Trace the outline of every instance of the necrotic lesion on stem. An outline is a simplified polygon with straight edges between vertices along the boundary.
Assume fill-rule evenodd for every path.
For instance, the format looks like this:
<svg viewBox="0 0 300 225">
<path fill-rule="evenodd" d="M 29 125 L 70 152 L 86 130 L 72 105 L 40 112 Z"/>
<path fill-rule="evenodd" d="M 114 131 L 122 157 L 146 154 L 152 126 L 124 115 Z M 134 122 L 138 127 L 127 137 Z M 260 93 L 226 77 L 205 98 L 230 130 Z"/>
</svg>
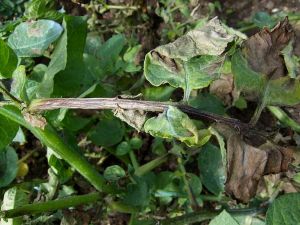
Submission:
<svg viewBox="0 0 300 225">
<path fill-rule="evenodd" d="M 247 124 L 240 121 L 236 119 L 222 116 L 208 112 L 205 112 L 187 105 L 182 104 L 173 102 L 161 102 L 138 100 L 131 99 L 109 98 L 53 98 L 51 99 L 39 99 L 33 100 L 29 107 L 29 111 L 39 111 L 59 109 L 63 108 L 66 109 L 116 109 L 120 108 L 126 110 L 141 110 L 151 112 L 162 112 L 170 106 L 174 106 L 178 108 L 182 111 L 189 115 L 191 118 L 222 123 L 226 124 L 238 129 L 239 131 L 243 131 L 247 132 L 254 129 Z"/>
</svg>

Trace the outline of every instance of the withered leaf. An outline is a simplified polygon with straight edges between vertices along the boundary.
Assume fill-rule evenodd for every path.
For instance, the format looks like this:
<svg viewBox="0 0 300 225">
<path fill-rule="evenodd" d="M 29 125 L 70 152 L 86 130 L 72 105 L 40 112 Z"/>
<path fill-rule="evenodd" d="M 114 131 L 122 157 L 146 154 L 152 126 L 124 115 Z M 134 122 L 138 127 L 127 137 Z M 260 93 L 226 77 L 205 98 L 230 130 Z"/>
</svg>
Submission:
<svg viewBox="0 0 300 225">
<path fill-rule="evenodd" d="M 243 141 L 239 135 L 233 135 L 228 138 L 227 144 L 227 180 L 225 188 L 226 192 L 242 202 L 247 202 L 256 194 L 257 186 L 259 181 L 263 175 L 268 156 L 266 152 L 254 147 L 247 144 Z"/>
<path fill-rule="evenodd" d="M 233 41 L 235 35 L 229 32 L 221 22 L 216 17 L 200 28 L 191 31 L 171 43 L 157 47 L 146 55 L 144 63 L 144 73 L 146 78 L 152 85 L 157 86 L 167 83 L 174 87 L 179 87 L 184 89 L 185 96 L 185 100 L 188 100 L 191 90 L 207 87 L 211 82 L 219 76 L 220 69 L 225 59 L 223 53 L 229 42 Z"/>
<path fill-rule="evenodd" d="M 138 110 L 125 110 L 121 108 L 118 108 L 113 111 L 114 113 L 114 115 L 134 128 L 139 131 L 142 129 L 144 124 L 146 120 L 146 114 L 144 111 Z"/>
<path fill-rule="evenodd" d="M 24 110 L 22 113 L 26 122 L 28 122 L 31 126 L 39 128 L 43 130 L 47 124 L 47 122 L 45 118 L 41 115 L 35 114 L 30 113 Z"/>
<path fill-rule="evenodd" d="M 261 73 L 265 75 L 270 78 L 274 79 L 285 75 L 285 68 L 284 61 L 282 57 L 282 52 L 281 52 L 293 37 L 294 36 L 294 32 L 287 18 L 280 22 L 271 30 L 265 28 L 261 31 L 252 36 L 244 42 L 243 47 L 243 52 L 246 59 L 251 69 L 256 72 Z"/>
<path fill-rule="evenodd" d="M 288 165 L 292 162 L 293 158 L 293 153 L 292 149 L 288 148 L 281 147 L 270 143 L 267 143 L 259 147 L 262 150 L 266 151 L 268 155 L 268 159 L 265 167 L 264 174 L 269 174 L 273 173 L 273 174 L 282 172 L 286 172 L 288 169 Z"/>
<path fill-rule="evenodd" d="M 236 51 L 231 60 L 232 66 L 232 71 L 234 75 L 234 82 L 236 90 L 243 93 L 247 100 L 259 100 L 262 104 L 262 108 L 267 105 L 293 106 L 300 103 L 300 83 L 298 79 L 293 79 L 287 76 L 285 68 L 286 68 L 282 55 L 282 51 L 294 36 L 294 32 L 286 17 L 286 19 L 277 24 L 271 31 L 266 28 L 248 39 L 244 44 L 243 49 Z"/>
</svg>

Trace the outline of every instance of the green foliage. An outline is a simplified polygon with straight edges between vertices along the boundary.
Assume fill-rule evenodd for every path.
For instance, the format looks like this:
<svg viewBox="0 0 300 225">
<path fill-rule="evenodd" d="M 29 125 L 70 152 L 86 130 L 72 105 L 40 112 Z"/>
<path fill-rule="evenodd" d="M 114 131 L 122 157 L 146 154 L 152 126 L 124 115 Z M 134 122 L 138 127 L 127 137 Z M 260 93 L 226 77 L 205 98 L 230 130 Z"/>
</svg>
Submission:
<svg viewBox="0 0 300 225">
<path fill-rule="evenodd" d="M 104 178 L 109 181 L 116 181 L 125 176 L 126 174 L 122 167 L 121 167 L 117 165 L 113 165 L 108 167 L 107 167 L 104 172 Z"/>
<path fill-rule="evenodd" d="M 88 135 L 91 141 L 97 145 L 101 146 L 108 147 L 118 144 L 123 138 L 124 132 L 124 127 L 122 123 L 118 119 L 111 117 L 113 118 L 105 118 L 101 119 L 95 127 L 89 131 L 89 135 Z"/>
<path fill-rule="evenodd" d="M 4 78 L 9 78 L 11 77 L 14 70 L 16 69 L 18 61 L 17 57 L 11 48 L 1 39 L 0 40 L 0 76 Z"/>
<path fill-rule="evenodd" d="M 224 210 L 210 222 L 209 225 L 239 225 L 238 223 L 229 213 Z"/>
<path fill-rule="evenodd" d="M 25 205 L 23 204 L 27 204 L 29 200 L 27 193 L 25 193 L 25 191 L 21 189 L 16 187 L 11 187 L 13 188 L 8 189 L 4 194 L 3 200 L 1 208 L 3 210 L 13 209 Z M 0 219 L 0 223 L 4 225 L 19 225 L 23 224 L 22 219 L 22 217 L 17 217 L 15 218 L 9 219 L 5 221 L 4 219 Z"/>
<path fill-rule="evenodd" d="M 82 17 L 77 17 L 65 16 L 63 23 L 64 32 L 57 44 L 57 46 L 51 56 L 51 60 L 40 85 L 38 91 L 37 96 L 42 97 L 49 97 L 54 91 L 53 95 L 66 96 L 78 95 L 82 93 L 90 83 L 88 79 L 90 79 L 86 71 L 83 60 L 83 54 L 85 42 L 86 34 L 86 23 Z M 72 79 L 68 79 L 66 78 L 72 76 Z M 69 82 L 62 82 L 67 80 Z"/>
<path fill-rule="evenodd" d="M 4 148 L 0 153 L 0 187 L 4 187 L 9 185 L 16 177 L 18 169 L 18 156 L 14 149 L 11 147 L 8 147 Z"/>
<path fill-rule="evenodd" d="M 299 214 L 300 212 L 299 201 L 300 203 L 300 194 L 298 193 L 289 193 L 291 194 L 286 194 L 276 199 L 271 205 L 267 212 L 267 216 L 266 223 L 268 225 L 278 225 L 299 224 L 300 222 Z"/>
<path fill-rule="evenodd" d="M 149 183 L 147 183 L 145 179 L 141 178 L 137 178 L 135 183 L 130 183 L 127 187 L 125 195 L 124 194 L 123 201 L 124 203 L 134 207 L 144 207 L 148 205 L 150 200 L 150 187 Z"/>
<path fill-rule="evenodd" d="M 0 2 L 0 12 L 1 16 L 2 16 L 6 19 L 13 19 L 14 16 L 18 16 L 22 15 L 22 14 L 24 10 L 24 2 L 26 2 L 26 0 L 4 0 Z"/>
<path fill-rule="evenodd" d="M 299 59 L 297 56 L 293 55 L 293 41 L 290 41 L 288 45 L 282 50 L 282 53 L 284 58 L 285 64 L 287 68 L 288 72 L 288 75 L 292 78 L 296 78 L 299 71 Z"/>
<path fill-rule="evenodd" d="M 11 143 L 13 139 L 17 133 L 19 126 L 18 124 L 8 119 L 7 117 L 0 115 L 0 137 L 1 135 L 0 144 L 0 152 Z"/>
<path fill-rule="evenodd" d="M 55 175 L 59 180 L 62 184 L 68 181 L 72 176 L 74 171 L 73 171 L 71 167 L 68 166 L 64 160 L 60 159 L 53 154 L 51 150 L 48 149 L 47 158 L 48 156 L 48 163 L 51 168 L 55 174 Z"/>
<path fill-rule="evenodd" d="M 56 9 L 56 1 L 50 0 L 32 0 L 26 4 L 24 15 L 29 19 L 34 19 L 32 20 L 41 19 L 49 19 L 57 21 L 61 21 L 63 17 L 63 14 L 58 12 Z"/>
<path fill-rule="evenodd" d="M 271 15 L 265 12 L 261 11 L 256 13 L 255 13 L 253 17 L 252 16 L 252 21 L 257 27 L 262 28 L 266 27 L 271 28 L 273 28 L 277 22 L 274 18 L 270 16 Z"/>
<path fill-rule="evenodd" d="M 14 71 L 13 76 L 12 75 L 13 81 L 11 87 L 11 94 L 12 94 L 18 99 L 22 100 L 26 103 L 29 103 L 29 101 L 26 90 L 26 75 L 25 66 L 21 65 L 22 66 L 18 66 Z"/>
<path fill-rule="evenodd" d="M 200 171 L 200 177 L 203 184 L 209 191 L 216 195 L 220 195 L 224 190 L 224 184 L 226 180 L 226 172 L 225 167 L 223 164 L 221 150 L 217 147 L 211 144 L 204 145 L 200 152 L 198 158 L 198 167 Z"/>
<path fill-rule="evenodd" d="M 60 24 L 50 20 L 36 20 L 38 21 L 24 22 L 19 24 L 15 29 L 13 33 L 9 36 L 8 43 L 10 47 L 14 50 L 18 57 L 34 57 L 41 56 L 51 43 L 58 39 L 61 34 L 63 30 Z"/>
<path fill-rule="evenodd" d="M 125 141 L 122 142 L 117 146 L 116 151 L 116 155 L 121 156 L 128 154 L 131 151 L 131 147 L 129 143 Z"/>
</svg>

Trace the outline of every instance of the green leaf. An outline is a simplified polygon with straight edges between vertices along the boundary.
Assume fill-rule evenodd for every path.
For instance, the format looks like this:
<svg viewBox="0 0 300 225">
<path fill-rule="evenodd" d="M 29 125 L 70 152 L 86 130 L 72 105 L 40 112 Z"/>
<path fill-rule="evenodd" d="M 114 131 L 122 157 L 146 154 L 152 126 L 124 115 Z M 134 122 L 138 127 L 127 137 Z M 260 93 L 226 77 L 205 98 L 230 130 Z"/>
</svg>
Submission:
<svg viewBox="0 0 300 225">
<path fill-rule="evenodd" d="M 203 185 L 211 192 L 216 195 L 218 195 L 224 191 L 224 185 L 226 178 L 226 169 L 224 164 L 223 166 L 221 150 L 217 147 L 211 144 L 206 144 L 201 150 L 198 156 L 198 167 L 200 171 L 200 178 L 201 180 Z"/>
<path fill-rule="evenodd" d="M 148 119 L 144 125 L 145 132 L 149 133 L 154 136 L 171 139 L 171 138 L 175 138 L 185 143 L 189 146 L 196 146 L 194 145 L 200 146 L 204 144 L 203 142 L 207 141 L 206 139 L 210 134 L 205 135 L 201 138 L 200 134 L 196 126 L 190 118 L 187 115 L 176 108 L 170 105 L 167 110 L 156 117 L 151 117 L 153 118 Z"/>
<path fill-rule="evenodd" d="M 89 118 L 85 118 L 78 116 L 73 112 L 67 111 L 65 115 L 64 114 L 64 119 L 62 120 L 61 125 L 66 129 L 71 131 L 76 132 L 82 129 L 91 121 Z"/>
<path fill-rule="evenodd" d="M 16 187 L 14 187 L 9 189 L 4 193 L 3 202 L 1 208 L 1 210 L 8 210 L 23 206 L 29 202 L 29 199 L 27 195 L 23 190 Z M 6 221 L 3 219 L 0 220 L 0 224 L 3 225 L 19 225 L 23 224 L 23 220 L 22 217 L 19 217 L 15 218 L 7 219 Z"/>
<path fill-rule="evenodd" d="M 175 182 L 173 182 L 176 176 L 172 172 L 168 171 L 163 171 L 158 174 L 156 178 L 156 186 L 155 197 L 157 197 L 160 199 L 160 203 L 165 204 L 167 204 L 171 202 L 174 197 L 176 197 L 180 196 L 179 189 L 178 185 L 175 185 Z"/>
<path fill-rule="evenodd" d="M 202 184 L 198 176 L 192 173 L 187 173 L 187 179 L 190 187 L 193 194 L 197 197 L 199 196 L 202 190 Z"/>
<path fill-rule="evenodd" d="M 8 119 L 7 117 L 0 115 L 0 152 L 8 145 L 10 144 L 18 132 L 19 126 L 18 124 Z"/>
<path fill-rule="evenodd" d="M 239 225 L 237 221 L 228 213 L 224 210 L 210 222 L 209 225 Z"/>
<path fill-rule="evenodd" d="M 143 140 L 141 138 L 137 137 L 133 137 L 129 142 L 132 149 L 137 150 L 141 148 L 143 144 Z"/>
<path fill-rule="evenodd" d="M 25 66 L 21 65 L 22 66 L 17 67 L 13 74 L 13 80 L 11 86 L 11 94 L 12 94 L 17 98 L 24 101 L 24 102 L 28 103 L 28 99 L 26 91 L 26 77 Z"/>
<path fill-rule="evenodd" d="M 222 57 L 216 56 L 208 56 L 210 55 L 196 57 L 191 59 L 188 61 L 184 61 L 180 59 L 174 59 L 171 61 L 167 61 L 154 50 L 154 52 L 151 52 L 146 55 L 144 66 L 144 71 L 146 79 L 154 86 L 159 86 L 163 84 L 168 83 L 172 86 L 177 88 L 179 87 L 185 90 L 185 99 L 187 100 L 190 94 L 193 89 L 200 89 L 206 87 L 215 79 L 219 76 L 220 69 L 223 59 Z"/>
<path fill-rule="evenodd" d="M 41 56 L 51 43 L 58 39 L 61 34 L 63 30 L 60 24 L 50 20 L 40 20 L 34 21 L 24 22 L 18 25 L 15 29 L 13 33 L 9 36 L 8 41 L 9 46 L 14 50 L 18 57 L 34 57 Z"/>
<path fill-rule="evenodd" d="M 219 99 L 215 96 L 211 94 L 205 93 L 199 93 L 196 97 L 190 98 L 189 102 L 189 106 L 190 105 L 200 110 L 210 112 L 221 115 L 225 115 L 226 111 L 225 107 L 221 100 Z"/>
<path fill-rule="evenodd" d="M 121 34 L 119 34 L 113 36 L 102 45 L 100 50 L 96 56 L 98 57 L 100 61 L 99 64 L 108 75 L 110 75 L 114 74 L 117 70 L 116 63 L 123 48 L 124 48 L 126 41 L 125 37 Z"/>
<path fill-rule="evenodd" d="M 235 35 L 228 34 L 225 28 L 217 18 L 211 20 L 203 27 L 191 31 L 176 40 L 172 43 L 158 47 L 146 55 L 144 65 L 144 71 L 146 79 L 154 86 L 158 86 L 167 83 L 174 87 L 179 87 L 185 90 L 185 100 L 188 100 L 191 90 L 198 89 L 206 87 L 218 76 L 221 65 L 224 60 L 224 57 L 219 56 L 225 49 L 228 43 L 232 41 Z"/>
<path fill-rule="evenodd" d="M 52 150 L 48 148 L 47 151 L 47 153 L 48 163 L 51 168 L 55 174 L 57 178 L 60 182 L 62 184 L 66 183 L 72 176 L 74 172 L 74 170 L 62 159 L 57 157 Z"/>
<path fill-rule="evenodd" d="M 7 147 L 4 149 L 5 150 L 0 152 L 0 188 L 3 187 L 8 186 L 15 178 L 17 174 L 18 168 L 18 157 L 14 149 L 10 147 Z"/>
<path fill-rule="evenodd" d="M 159 87 L 148 87 L 143 90 L 143 95 L 145 100 L 160 101 L 169 101 L 172 94 L 175 90 L 176 89 L 170 86 L 161 86 Z"/>
<path fill-rule="evenodd" d="M 296 173 L 293 177 L 293 180 L 298 183 L 300 184 L 300 172 Z"/>
<path fill-rule="evenodd" d="M 95 128 L 91 129 L 88 135 L 89 139 L 95 144 L 100 146 L 109 147 L 119 143 L 123 138 L 124 134 L 124 127 L 122 123 L 118 119 L 111 117 L 113 118 L 104 118 L 99 121 Z"/>
<path fill-rule="evenodd" d="M 11 48 L 0 38 L 0 77 L 9 78 L 12 76 L 14 70 L 16 69 L 18 61 L 17 57 Z"/>
<path fill-rule="evenodd" d="M 26 6 L 24 15 L 29 19 L 35 19 L 33 20 L 40 19 L 49 19 L 59 21 L 61 21 L 63 17 L 63 14 L 57 11 L 56 8 L 56 1 L 50 0 L 32 0 L 28 2 Z"/>
<path fill-rule="evenodd" d="M 85 84 L 86 73 L 86 69 L 83 62 L 83 54 L 85 42 L 87 25 L 85 20 L 81 17 L 64 16 L 63 24 L 64 32 L 51 56 L 51 60 L 48 67 L 43 80 L 39 88 L 38 97 L 50 97 L 50 96 L 54 90 L 58 96 L 63 96 L 72 95 L 75 93 L 82 93 L 84 88 L 81 84 Z M 54 87 L 54 77 L 56 78 Z"/>
<path fill-rule="evenodd" d="M 293 55 L 293 41 L 290 41 L 288 45 L 281 51 L 283 55 L 286 67 L 288 71 L 288 75 L 292 78 L 296 78 L 297 74 L 298 75 L 300 63 L 299 65 L 299 59 L 297 56 Z"/>
<path fill-rule="evenodd" d="M 127 154 L 131 151 L 131 147 L 128 142 L 124 141 L 122 142 L 117 146 L 116 151 L 116 155 L 118 156 L 122 156 Z"/>
<path fill-rule="evenodd" d="M 253 17 L 252 20 L 252 21 L 257 27 L 262 28 L 266 27 L 271 28 L 272 28 L 276 25 L 277 21 L 271 17 L 268 13 L 264 12 L 256 12 Z"/>
<path fill-rule="evenodd" d="M 109 181 L 116 181 L 125 176 L 126 174 L 123 168 L 117 165 L 112 165 L 114 166 L 110 166 L 105 169 L 104 174 L 104 178 Z"/>
<path fill-rule="evenodd" d="M 235 86 L 237 90 L 247 94 L 249 98 L 259 100 L 257 99 L 262 99 L 263 104 L 268 105 L 281 105 L 292 106 L 296 104 L 300 103 L 300 81 L 287 76 L 274 79 L 267 80 L 266 76 L 262 74 L 257 73 L 250 69 L 246 60 L 242 55 L 241 51 L 237 51 L 232 58 L 232 70 L 234 77 Z"/>
<path fill-rule="evenodd" d="M 269 225 L 290 225 L 294 224 L 296 225 L 300 224 L 300 193 L 290 193 L 279 197 L 274 201 L 268 209 L 266 216 L 266 224 Z"/>
<path fill-rule="evenodd" d="M 101 49 L 102 43 L 101 35 L 98 34 L 100 33 L 94 32 L 89 32 L 87 35 L 86 39 L 85 48 L 84 52 L 88 54 L 93 56 L 98 57 L 98 55 Z"/>
<path fill-rule="evenodd" d="M 139 52 L 142 46 L 143 45 L 135 45 L 135 46 L 128 48 L 126 52 L 124 54 L 123 59 L 125 63 L 123 70 L 126 72 L 130 73 L 134 73 L 139 71 L 141 70 L 141 66 L 136 63 L 136 59 L 137 55 Z"/>
<path fill-rule="evenodd" d="M 138 179 L 137 179 L 135 184 L 132 183 L 127 186 L 127 192 L 126 192 L 124 197 L 123 200 L 124 203 L 135 207 L 144 207 L 148 205 L 150 200 L 150 192 L 149 187 L 146 182 L 146 181 L 141 178 L 140 178 Z"/>
</svg>

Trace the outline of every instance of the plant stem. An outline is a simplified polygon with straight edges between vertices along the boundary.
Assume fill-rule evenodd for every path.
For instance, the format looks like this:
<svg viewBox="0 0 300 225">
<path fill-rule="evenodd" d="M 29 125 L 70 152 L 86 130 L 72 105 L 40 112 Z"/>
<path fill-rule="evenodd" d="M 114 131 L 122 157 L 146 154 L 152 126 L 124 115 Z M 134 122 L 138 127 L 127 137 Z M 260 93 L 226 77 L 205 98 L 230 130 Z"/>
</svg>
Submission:
<svg viewBox="0 0 300 225">
<path fill-rule="evenodd" d="M 143 165 L 136 169 L 134 175 L 138 176 L 142 176 L 147 173 L 151 171 L 155 168 L 157 167 L 166 161 L 168 157 L 168 153 L 155 159 Z"/>
<path fill-rule="evenodd" d="M 79 205 L 88 204 L 96 202 L 102 198 L 100 193 L 96 192 L 95 193 L 85 194 L 87 195 L 73 196 L 64 198 L 50 201 L 37 203 L 29 204 L 24 205 L 13 209 L 7 210 L 1 212 L 1 216 L 3 216 L 3 218 L 11 218 L 18 217 L 24 215 L 28 215 L 52 211 L 65 208 L 74 207 Z"/>
<path fill-rule="evenodd" d="M 179 171 L 181 172 L 183 181 L 184 182 L 184 186 L 187 192 L 188 196 L 191 206 L 194 211 L 198 210 L 199 208 L 197 201 L 189 183 L 187 179 L 187 176 L 185 168 L 183 164 L 182 158 L 180 157 L 178 157 L 178 163 Z"/>
<path fill-rule="evenodd" d="M 289 117 L 280 107 L 273 106 L 269 106 L 267 107 L 269 110 L 281 123 L 290 127 L 295 131 L 298 132 L 300 132 L 300 124 L 298 123 L 294 120 Z"/>
<path fill-rule="evenodd" d="M 162 102 L 148 101 L 128 99 L 112 98 L 53 98 L 51 99 L 37 99 L 33 100 L 29 107 L 29 111 L 38 111 L 59 109 L 63 108 L 76 109 L 115 109 L 119 108 L 124 109 L 139 110 L 155 112 L 162 112 L 170 106 L 174 106 L 178 108 L 187 114 L 193 119 L 207 120 L 221 123 L 226 124 L 235 128 L 238 128 L 238 130 L 246 132 L 250 132 L 260 133 L 252 127 L 245 123 L 233 118 L 230 118 L 207 112 L 205 112 L 187 105 L 183 105 L 179 103 L 169 102 Z"/>
<path fill-rule="evenodd" d="M 93 185 L 97 190 L 107 192 L 112 192 L 116 190 L 111 189 L 111 187 L 106 185 L 105 180 L 91 164 L 77 151 L 73 149 L 63 141 L 54 129 L 50 125 L 46 125 L 45 130 L 35 127 L 34 127 L 25 121 L 20 111 L 16 107 L 12 106 L 5 106 L 0 108 L 0 114 L 23 126 L 29 130 L 44 144 L 49 147 L 54 151 L 73 167 Z"/>
<path fill-rule="evenodd" d="M 133 150 L 132 149 L 129 153 L 129 156 L 133 167 L 136 171 L 139 167 L 139 164 L 137 160 L 136 156 Z"/>
</svg>

